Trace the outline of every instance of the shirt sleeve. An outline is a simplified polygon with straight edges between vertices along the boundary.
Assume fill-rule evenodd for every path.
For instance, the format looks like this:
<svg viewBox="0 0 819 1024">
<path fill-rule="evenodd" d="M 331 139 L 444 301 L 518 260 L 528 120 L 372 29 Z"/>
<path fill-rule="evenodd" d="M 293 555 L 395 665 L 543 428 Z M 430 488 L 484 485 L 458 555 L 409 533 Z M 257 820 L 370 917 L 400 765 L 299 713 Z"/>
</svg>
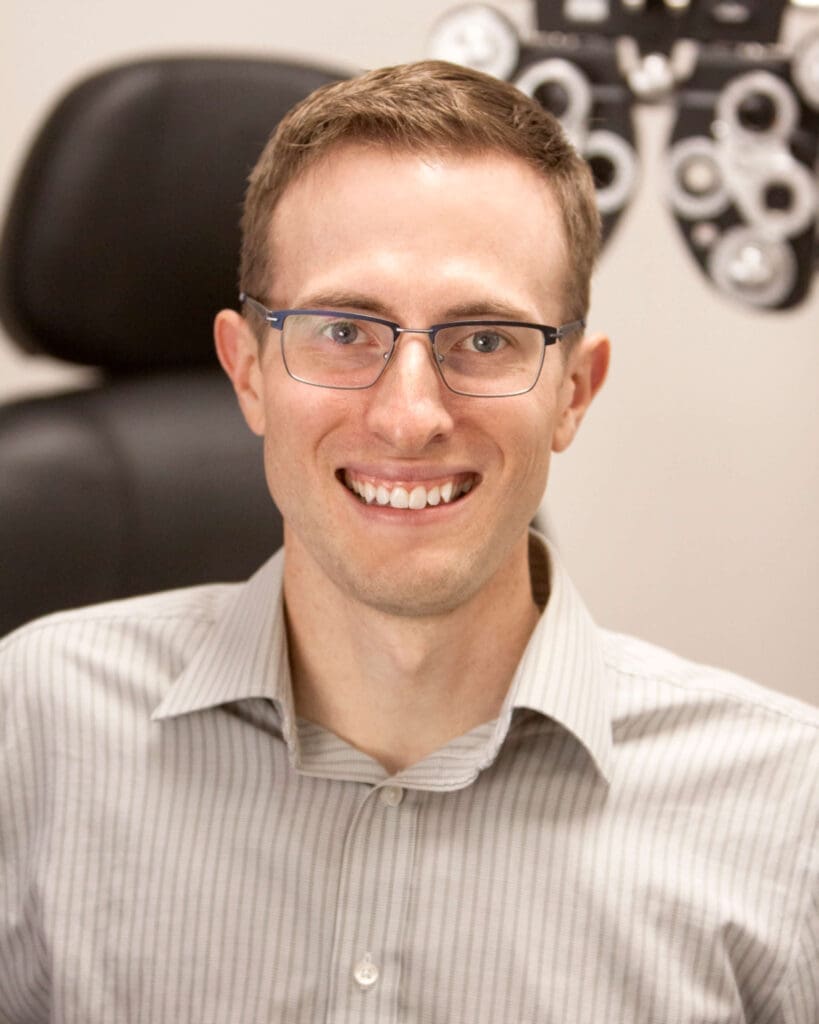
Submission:
<svg viewBox="0 0 819 1024">
<path fill-rule="evenodd" d="M 30 644 L 16 634 L 0 644 L 0 1024 L 35 1024 L 49 1020 L 49 990 L 45 951 L 39 924 L 40 916 L 34 870 L 38 855 L 37 836 L 42 824 L 44 785 L 44 739 L 41 718 L 34 712 L 38 702 L 21 668 L 31 657 Z"/>
<path fill-rule="evenodd" d="M 791 966 L 785 978 L 780 1012 L 774 1020 L 788 1024 L 816 1024 L 819 1020 L 819 827 L 816 828 L 811 850 L 811 865 L 809 898 L 797 939 Z"/>
</svg>

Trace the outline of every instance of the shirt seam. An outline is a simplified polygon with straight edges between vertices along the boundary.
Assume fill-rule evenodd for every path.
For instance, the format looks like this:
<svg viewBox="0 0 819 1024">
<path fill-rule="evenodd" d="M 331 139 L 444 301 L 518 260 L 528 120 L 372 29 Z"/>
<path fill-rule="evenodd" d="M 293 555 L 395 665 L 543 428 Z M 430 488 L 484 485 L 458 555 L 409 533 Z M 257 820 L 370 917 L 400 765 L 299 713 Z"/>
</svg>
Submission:
<svg viewBox="0 0 819 1024">
<path fill-rule="evenodd" d="M 794 983 L 791 977 L 797 963 L 802 943 L 802 938 L 808 916 L 813 908 L 813 902 L 811 898 L 810 879 L 812 863 L 810 853 L 819 841 L 819 820 L 813 826 L 808 845 L 808 856 L 802 872 L 800 894 L 807 892 L 808 896 L 804 906 L 798 916 L 793 932 L 793 937 L 783 969 L 778 979 L 771 989 L 771 994 L 777 1009 L 781 1009 Z"/>
<path fill-rule="evenodd" d="M 211 616 L 187 612 L 147 614 L 138 618 L 127 616 L 100 616 L 86 615 L 84 608 L 82 618 L 77 624 L 84 625 L 88 623 L 114 625 L 118 623 L 126 623 L 130 629 L 141 623 L 168 621 L 182 619 L 186 622 L 208 623 L 213 624 L 218 621 Z M 73 613 L 69 612 L 64 615 L 56 612 L 56 617 L 49 616 L 46 620 L 27 623 L 0 640 L 0 653 L 25 638 L 59 626 L 74 625 Z"/>
<path fill-rule="evenodd" d="M 638 680 L 662 684 L 684 692 L 705 695 L 719 696 L 736 705 L 772 714 L 819 732 L 819 724 L 806 717 L 801 717 L 782 708 L 766 704 L 760 700 L 755 700 L 748 696 L 740 696 L 732 692 L 700 684 L 683 682 L 654 675 L 650 672 L 645 672 L 624 668 L 604 656 L 606 667 L 619 675 Z"/>
</svg>

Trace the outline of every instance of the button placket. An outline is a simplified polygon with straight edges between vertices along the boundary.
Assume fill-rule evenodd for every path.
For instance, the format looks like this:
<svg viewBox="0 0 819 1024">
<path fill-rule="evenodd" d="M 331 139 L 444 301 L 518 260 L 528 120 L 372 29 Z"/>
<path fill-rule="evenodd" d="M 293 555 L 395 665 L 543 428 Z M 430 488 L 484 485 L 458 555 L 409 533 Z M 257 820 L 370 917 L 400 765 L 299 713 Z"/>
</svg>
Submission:
<svg viewBox="0 0 819 1024">
<path fill-rule="evenodd" d="M 332 972 L 326 1024 L 356 1019 L 361 1024 L 387 1024 L 397 1006 L 403 931 L 414 868 L 418 805 L 402 787 L 391 784 L 371 787 L 350 823 L 345 839 L 338 897 Z"/>
</svg>

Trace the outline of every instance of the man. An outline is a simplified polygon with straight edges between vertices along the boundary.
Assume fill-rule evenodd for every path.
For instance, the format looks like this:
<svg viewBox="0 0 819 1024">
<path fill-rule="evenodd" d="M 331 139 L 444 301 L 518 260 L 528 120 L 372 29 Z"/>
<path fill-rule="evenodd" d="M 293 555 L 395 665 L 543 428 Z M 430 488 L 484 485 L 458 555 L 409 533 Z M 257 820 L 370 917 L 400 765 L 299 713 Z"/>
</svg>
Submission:
<svg viewBox="0 0 819 1024">
<path fill-rule="evenodd" d="M 285 547 L 245 585 L 201 587 L 52 616 L 7 639 L 0 660 L 4 691 L 0 816 L 0 1021 L 298 1022 L 815 1022 L 819 1017 L 817 881 L 817 713 L 793 701 L 594 626 L 552 549 L 528 528 L 545 488 L 550 455 L 567 448 L 607 372 L 608 341 L 582 332 L 598 230 L 591 177 L 552 119 L 510 86 L 446 64 L 424 63 L 369 74 L 310 96 L 282 123 L 251 176 L 243 221 L 242 308 L 216 317 L 216 346 L 250 428 L 264 438 L 264 471 L 285 523 Z"/>
</svg>

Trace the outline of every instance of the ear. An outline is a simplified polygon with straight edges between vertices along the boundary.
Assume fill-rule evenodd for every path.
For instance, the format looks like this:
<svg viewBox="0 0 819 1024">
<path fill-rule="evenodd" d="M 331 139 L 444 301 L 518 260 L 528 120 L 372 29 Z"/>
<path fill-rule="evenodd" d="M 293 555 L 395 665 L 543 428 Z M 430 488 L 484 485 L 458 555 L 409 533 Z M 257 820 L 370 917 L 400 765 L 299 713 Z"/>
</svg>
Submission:
<svg viewBox="0 0 819 1024">
<path fill-rule="evenodd" d="M 250 429 L 258 435 L 264 435 L 265 417 L 263 394 L 263 381 L 258 340 L 244 318 L 235 310 L 225 309 L 217 314 L 214 324 L 214 335 L 216 351 L 221 365 L 232 383 L 245 419 Z"/>
<path fill-rule="evenodd" d="M 560 410 L 552 441 L 552 450 L 557 453 L 565 450 L 572 441 L 591 402 L 605 381 L 610 360 L 610 343 L 607 335 L 598 334 L 586 336 L 572 348 L 567 357 L 567 363 L 559 395 Z"/>
</svg>

